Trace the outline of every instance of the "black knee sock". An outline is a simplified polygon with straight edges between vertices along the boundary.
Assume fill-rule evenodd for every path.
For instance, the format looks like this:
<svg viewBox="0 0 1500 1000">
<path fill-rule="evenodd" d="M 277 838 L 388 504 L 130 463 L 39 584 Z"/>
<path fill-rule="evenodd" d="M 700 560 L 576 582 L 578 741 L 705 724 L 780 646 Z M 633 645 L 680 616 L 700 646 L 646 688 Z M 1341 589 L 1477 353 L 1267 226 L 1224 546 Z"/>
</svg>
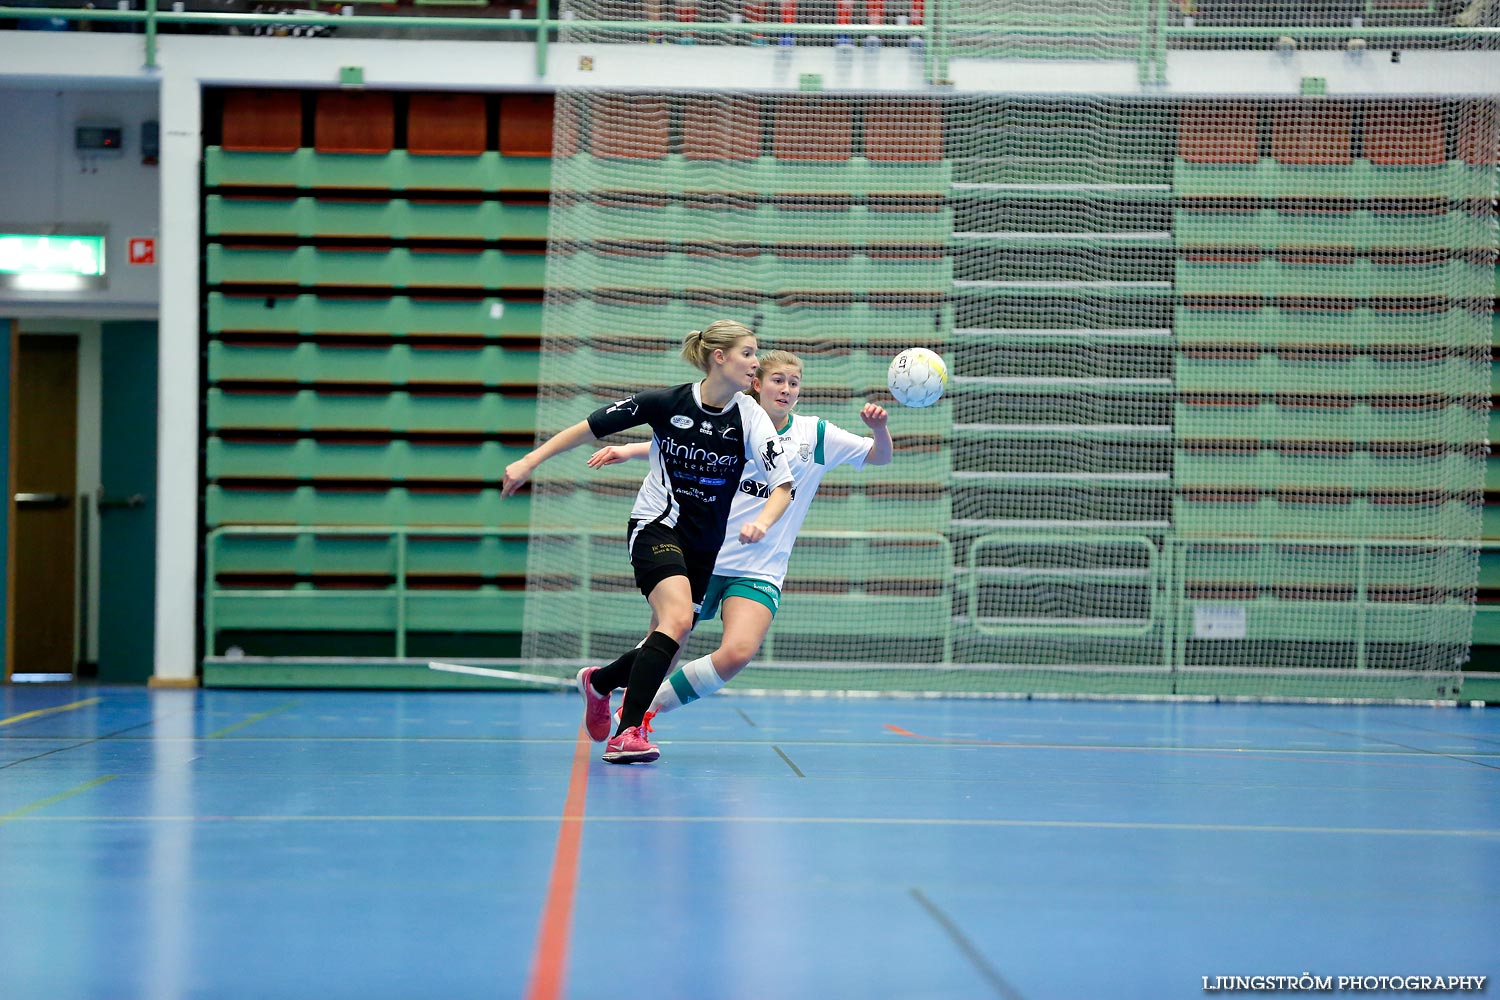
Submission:
<svg viewBox="0 0 1500 1000">
<path fill-rule="evenodd" d="M 639 648 L 632 668 L 621 712 L 621 722 L 615 734 L 639 725 L 666 675 L 679 649 L 679 644 L 665 633 L 654 631 L 647 638 L 643 646 Z"/>
<path fill-rule="evenodd" d="M 614 690 L 627 686 L 635 660 L 642 647 L 638 646 L 626 652 L 609 664 L 596 670 L 591 679 L 591 684 L 597 694 L 608 695 Z"/>
</svg>

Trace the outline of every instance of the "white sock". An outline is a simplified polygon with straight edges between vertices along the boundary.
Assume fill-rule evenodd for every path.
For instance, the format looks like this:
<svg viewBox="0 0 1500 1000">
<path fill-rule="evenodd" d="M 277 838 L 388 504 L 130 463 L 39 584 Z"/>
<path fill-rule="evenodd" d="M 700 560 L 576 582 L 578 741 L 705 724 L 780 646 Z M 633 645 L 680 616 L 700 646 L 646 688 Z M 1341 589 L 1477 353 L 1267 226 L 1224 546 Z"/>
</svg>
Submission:
<svg viewBox="0 0 1500 1000">
<path fill-rule="evenodd" d="M 703 656 L 677 669 L 663 682 L 653 700 L 650 710 L 655 713 L 667 712 L 713 693 L 723 687 L 725 683 L 714 667 L 710 656 Z"/>
</svg>

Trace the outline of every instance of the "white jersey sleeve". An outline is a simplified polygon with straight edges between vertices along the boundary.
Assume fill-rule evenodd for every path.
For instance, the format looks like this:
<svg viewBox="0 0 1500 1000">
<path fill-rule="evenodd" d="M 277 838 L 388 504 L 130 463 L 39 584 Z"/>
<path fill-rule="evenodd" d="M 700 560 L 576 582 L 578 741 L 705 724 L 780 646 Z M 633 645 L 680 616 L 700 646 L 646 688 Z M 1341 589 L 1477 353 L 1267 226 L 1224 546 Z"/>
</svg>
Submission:
<svg viewBox="0 0 1500 1000">
<path fill-rule="evenodd" d="M 847 464 L 858 470 L 862 470 L 866 460 L 875 443 L 873 438 L 854 434 L 828 421 L 820 421 L 819 433 L 822 444 L 822 459 L 820 463 L 830 468 Z"/>
</svg>

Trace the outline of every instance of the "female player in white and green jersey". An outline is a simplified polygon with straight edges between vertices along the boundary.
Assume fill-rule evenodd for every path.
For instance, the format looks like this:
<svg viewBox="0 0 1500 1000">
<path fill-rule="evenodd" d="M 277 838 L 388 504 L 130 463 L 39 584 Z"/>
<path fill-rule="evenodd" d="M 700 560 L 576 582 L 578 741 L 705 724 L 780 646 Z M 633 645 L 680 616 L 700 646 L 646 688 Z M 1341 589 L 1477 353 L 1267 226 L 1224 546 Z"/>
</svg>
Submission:
<svg viewBox="0 0 1500 1000">
<path fill-rule="evenodd" d="M 858 436 L 817 417 L 794 414 L 802 383 L 802 364 L 798 356 L 782 350 L 760 354 L 760 367 L 749 392 L 765 410 L 780 437 L 784 459 L 790 464 L 793 480 L 792 504 L 756 547 L 738 544 L 737 528 L 759 515 L 769 493 L 766 473 L 757 461 L 748 461 L 731 508 L 725 543 L 718 556 L 699 617 L 711 618 L 717 610 L 725 624 L 719 648 L 678 668 L 661 684 L 645 719 L 666 712 L 718 690 L 750 662 L 765 638 L 777 610 L 791 550 L 823 477 L 829 470 L 845 463 L 857 468 L 887 465 L 892 458 L 892 442 L 887 425 L 888 412 L 878 404 L 866 404 L 859 415 L 874 437 Z M 600 448 L 587 462 L 594 469 L 647 454 L 647 444 Z"/>
</svg>

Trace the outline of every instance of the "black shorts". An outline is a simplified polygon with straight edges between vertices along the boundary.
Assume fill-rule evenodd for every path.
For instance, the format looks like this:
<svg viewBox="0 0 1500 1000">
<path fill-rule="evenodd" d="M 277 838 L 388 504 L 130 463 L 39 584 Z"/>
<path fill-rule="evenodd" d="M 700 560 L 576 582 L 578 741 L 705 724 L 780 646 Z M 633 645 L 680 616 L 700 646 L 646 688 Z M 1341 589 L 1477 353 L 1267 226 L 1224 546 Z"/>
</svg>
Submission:
<svg viewBox="0 0 1500 1000">
<path fill-rule="evenodd" d="M 695 612 L 704 599 L 717 557 L 718 551 L 706 552 L 685 547 L 675 528 L 652 522 L 644 522 L 633 519 L 628 524 L 627 540 L 636 582 L 642 594 L 646 596 L 664 579 L 674 576 L 685 576 L 689 580 Z"/>
</svg>

